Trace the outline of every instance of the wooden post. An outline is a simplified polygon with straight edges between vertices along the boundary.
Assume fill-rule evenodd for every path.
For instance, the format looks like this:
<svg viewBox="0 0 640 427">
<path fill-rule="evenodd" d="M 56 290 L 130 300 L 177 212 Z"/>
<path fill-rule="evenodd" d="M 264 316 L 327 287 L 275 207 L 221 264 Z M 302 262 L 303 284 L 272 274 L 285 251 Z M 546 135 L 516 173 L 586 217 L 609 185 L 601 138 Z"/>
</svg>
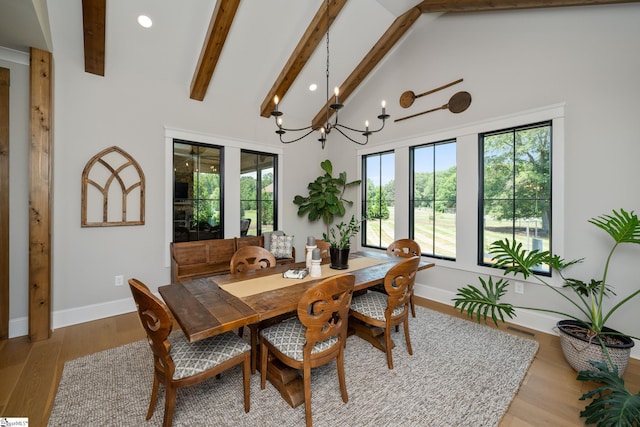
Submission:
<svg viewBox="0 0 640 427">
<path fill-rule="evenodd" d="M 0 68 L 0 341 L 8 339 L 9 331 L 9 310 L 10 276 L 9 250 L 10 246 L 9 235 L 9 216 L 10 210 L 9 189 L 9 151 L 10 147 L 9 140 L 9 102 L 10 70 L 5 68 Z"/>
<path fill-rule="evenodd" d="M 50 338 L 51 330 L 51 205 L 51 160 L 52 138 L 51 132 L 52 86 L 51 72 L 52 68 L 52 56 L 50 52 L 40 50 L 36 48 L 30 48 L 30 129 L 31 137 L 30 160 L 30 183 L 29 195 L 30 199 L 29 220 L 29 336 L 32 342 Z"/>
</svg>

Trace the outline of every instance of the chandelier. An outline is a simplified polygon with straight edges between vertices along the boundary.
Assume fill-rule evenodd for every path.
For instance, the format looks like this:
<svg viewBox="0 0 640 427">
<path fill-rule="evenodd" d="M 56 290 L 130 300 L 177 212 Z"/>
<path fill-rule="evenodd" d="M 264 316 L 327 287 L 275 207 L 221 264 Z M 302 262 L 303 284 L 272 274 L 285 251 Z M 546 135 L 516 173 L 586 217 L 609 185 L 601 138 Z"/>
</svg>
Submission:
<svg viewBox="0 0 640 427">
<path fill-rule="evenodd" d="M 278 109 L 279 99 L 277 95 L 274 98 L 275 109 L 269 114 L 274 117 L 277 127 L 275 133 L 279 135 L 280 141 L 285 144 L 296 142 L 306 137 L 315 131 L 319 131 L 321 136 L 317 139 L 322 143 L 322 149 L 324 149 L 328 134 L 334 129 L 351 141 L 360 145 L 364 145 L 368 143 L 369 136 L 382 130 L 385 124 L 385 120 L 390 117 L 385 111 L 386 102 L 383 100 L 381 104 L 381 113 L 377 118 L 382 122 L 380 128 L 376 130 L 369 130 L 369 121 L 365 121 L 365 129 L 361 130 L 341 124 L 338 115 L 339 110 L 343 108 L 343 104 L 339 102 L 339 88 L 335 86 L 334 93 L 334 102 L 330 104 L 326 107 L 326 120 L 323 126 L 314 125 L 313 123 L 309 126 L 301 128 L 284 128 L 282 118 L 283 112 Z M 326 49 L 326 96 L 329 101 L 329 70 L 330 60 L 329 37 L 329 25 L 330 21 L 329 12 L 329 4 L 330 0 L 327 0 L 326 12 L 327 16 Z M 282 137 L 288 132 L 303 134 L 290 140 L 286 140 Z M 365 138 L 358 140 L 356 134 L 362 135 Z M 333 123 L 329 120 L 332 115 L 334 115 Z"/>
</svg>

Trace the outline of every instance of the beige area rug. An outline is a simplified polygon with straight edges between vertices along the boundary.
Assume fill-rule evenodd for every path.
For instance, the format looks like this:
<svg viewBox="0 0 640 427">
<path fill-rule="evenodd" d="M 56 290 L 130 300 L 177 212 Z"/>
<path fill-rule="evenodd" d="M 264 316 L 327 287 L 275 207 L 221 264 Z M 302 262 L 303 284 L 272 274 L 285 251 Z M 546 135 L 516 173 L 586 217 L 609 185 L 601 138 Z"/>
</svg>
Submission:
<svg viewBox="0 0 640 427">
<path fill-rule="evenodd" d="M 414 355 L 407 354 L 402 331 L 394 333 L 394 371 L 387 368 L 385 355 L 355 335 L 348 338 L 345 365 L 349 401 L 345 405 L 341 400 L 335 365 L 331 364 L 312 370 L 312 401 L 314 426 L 493 426 L 498 425 L 520 385 L 538 349 L 538 342 L 416 306 L 418 317 L 410 320 L 410 332 Z M 152 356 L 145 340 L 66 362 L 48 426 L 161 426 L 165 398 L 163 388 L 154 415 L 149 422 L 145 421 L 152 383 Z M 231 369 L 219 379 L 214 378 L 202 384 L 178 391 L 173 426 L 305 426 L 304 405 L 292 409 L 268 382 L 266 390 L 260 390 L 258 372 L 251 378 L 251 411 L 244 413 L 240 369 Z"/>
</svg>

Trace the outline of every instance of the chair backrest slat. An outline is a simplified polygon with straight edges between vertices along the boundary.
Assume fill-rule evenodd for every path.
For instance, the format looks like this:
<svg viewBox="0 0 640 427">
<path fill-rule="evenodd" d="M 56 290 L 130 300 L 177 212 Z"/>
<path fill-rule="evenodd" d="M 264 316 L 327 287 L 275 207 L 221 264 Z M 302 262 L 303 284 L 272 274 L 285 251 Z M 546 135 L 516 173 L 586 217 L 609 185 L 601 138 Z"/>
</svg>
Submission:
<svg viewBox="0 0 640 427">
<path fill-rule="evenodd" d="M 390 244 L 387 248 L 387 254 L 391 256 L 409 257 L 416 256 L 421 256 L 421 250 L 419 244 L 415 241 L 411 239 L 398 239 Z"/>
<path fill-rule="evenodd" d="M 344 274 L 325 279 L 305 292 L 298 304 L 297 314 L 300 321 L 306 328 L 306 338 L 305 351 L 310 351 L 316 343 L 337 336 L 342 343 L 346 338 L 349 311 L 355 280 L 355 276 L 351 274 Z"/>
<path fill-rule="evenodd" d="M 388 303 L 387 312 L 392 313 L 397 307 L 404 306 L 404 310 L 408 310 L 410 298 L 412 293 L 416 275 L 420 260 L 420 256 L 414 256 L 402 261 L 397 264 L 390 269 L 385 276 L 384 283 L 385 290 L 388 295 Z"/>
<path fill-rule="evenodd" d="M 171 378 L 175 368 L 174 363 L 170 355 L 170 345 L 168 337 L 172 330 L 173 324 L 173 319 L 166 305 L 150 291 L 148 287 L 137 279 L 130 279 L 129 282 L 130 287 L 142 325 L 146 332 L 148 342 L 154 355 L 155 367 L 163 371 L 167 378 Z"/>
<path fill-rule="evenodd" d="M 230 262 L 230 268 L 231 274 L 266 268 L 271 268 L 276 266 L 276 260 L 273 254 L 269 251 L 259 246 L 248 245 L 240 248 L 233 255 Z"/>
</svg>

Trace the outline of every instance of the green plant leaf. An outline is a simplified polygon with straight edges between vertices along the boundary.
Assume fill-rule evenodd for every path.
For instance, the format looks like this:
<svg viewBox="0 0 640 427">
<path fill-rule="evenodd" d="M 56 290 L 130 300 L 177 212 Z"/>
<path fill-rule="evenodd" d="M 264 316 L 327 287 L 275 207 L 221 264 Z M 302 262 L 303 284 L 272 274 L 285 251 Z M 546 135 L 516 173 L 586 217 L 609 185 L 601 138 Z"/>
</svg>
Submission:
<svg viewBox="0 0 640 427">
<path fill-rule="evenodd" d="M 597 370 L 579 372 L 577 379 L 581 381 L 604 384 L 582 395 L 579 400 L 593 399 L 580 413 L 580 417 L 586 418 L 586 424 L 595 424 L 599 426 L 609 426 L 630 427 L 637 426 L 640 419 L 640 394 L 633 394 L 625 387 L 623 379 L 618 376 L 617 367 L 610 370 L 605 362 L 599 362 L 589 361 Z"/>
<path fill-rule="evenodd" d="M 458 292 L 453 300 L 455 308 L 459 308 L 461 313 L 465 312 L 469 318 L 475 317 L 478 322 L 482 320 L 486 321 L 487 317 L 490 316 L 495 325 L 498 326 L 498 317 L 503 323 L 505 315 L 512 319 L 515 315 L 515 309 L 511 304 L 498 302 L 505 294 L 510 281 L 500 278 L 495 284 L 490 276 L 487 282 L 483 278 L 479 277 L 482 286 L 482 290 L 472 285 L 467 285 L 466 287 L 458 289 Z"/>
<path fill-rule="evenodd" d="M 293 200 L 295 204 L 299 206 L 298 211 L 299 216 L 307 215 L 309 221 L 314 222 L 321 218 L 326 225 L 332 224 L 335 216 L 343 216 L 346 214 L 345 203 L 352 207 L 353 202 L 343 198 L 345 190 L 348 186 L 357 185 L 362 181 L 357 180 L 347 184 L 346 172 L 339 173 L 339 177 L 335 178 L 332 176 L 333 166 L 329 159 L 320 163 L 322 169 L 325 173 L 314 180 L 307 185 L 309 195 L 305 197 L 301 195 L 296 195 Z"/>
<path fill-rule="evenodd" d="M 505 269 L 505 275 L 511 273 L 515 275 L 519 273 L 526 279 L 529 275 L 534 274 L 533 269 L 537 266 L 549 262 L 550 255 L 548 251 L 541 252 L 536 250 L 530 251 L 525 250 L 522 244 L 505 238 L 504 240 L 496 241 L 491 244 L 489 250 L 496 267 Z"/>
<path fill-rule="evenodd" d="M 612 215 L 605 214 L 589 220 L 588 221 L 606 232 L 618 243 L 631 243 L 640 244 L 640 221 L 634 211 L 628 212 L 621 208 L 620 211 L 613 210 Z"/>
<path fill-rule="evenodd" d="M 321 168 L 329 175 L 332 175 L 332 171 L 333 169 L 331 161 L 327 159 L 320 164 Z"/>
<path fill-rule="evenodd" d="M 563 287 L 567 288 L 571 288 L 576 293 L 587 297 L 591 295 L 596 296 L 600 293 L 602 286 L 606 286 L 605 287 L 604 294 L 608 296 L 612 295 L 616 295 L 612 288 L 604 285 L 601 280 L 597 280 L 591 279 L 590 283 L 586 283 L 578 279 L 566 278 Z"/>
</svg>

